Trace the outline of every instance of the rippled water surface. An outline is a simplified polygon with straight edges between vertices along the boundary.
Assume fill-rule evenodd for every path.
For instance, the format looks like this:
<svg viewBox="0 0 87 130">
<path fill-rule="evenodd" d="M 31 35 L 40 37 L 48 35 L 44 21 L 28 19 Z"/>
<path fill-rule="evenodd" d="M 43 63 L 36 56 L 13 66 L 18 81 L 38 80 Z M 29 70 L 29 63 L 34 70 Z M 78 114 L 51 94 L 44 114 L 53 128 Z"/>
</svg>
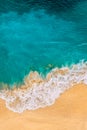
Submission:
<svg viewBox="0 0 87 130">
<path fill-rule="evenodd" d="M 49 69 L 51 69 L 57 66 L 60 67 L 63 65 L 68 65 L 76 63 L 83 59 L 87 61 L 87 1 L 85 0 L 81 1 L 81 0 L 74 1 L 76 0 L 66 0 L 61 0 L 51 1 L 53 0 L 47 1 L 43 0 L 35 2 L 32 0 L 33 1 L 28 0 L 22 1 L 21 2 L 16 0 L 8 1 L 10 0 L 4 0 L 4 2 L 1 0 L 0 7 L 0 82 L 3 82 L 11 84 L 15 82 L 21 82 L 25 75 L 29 73 L 32 70 L 36 70 L 41 73 L 45 74 L 51 70 Z"/>
</svg>

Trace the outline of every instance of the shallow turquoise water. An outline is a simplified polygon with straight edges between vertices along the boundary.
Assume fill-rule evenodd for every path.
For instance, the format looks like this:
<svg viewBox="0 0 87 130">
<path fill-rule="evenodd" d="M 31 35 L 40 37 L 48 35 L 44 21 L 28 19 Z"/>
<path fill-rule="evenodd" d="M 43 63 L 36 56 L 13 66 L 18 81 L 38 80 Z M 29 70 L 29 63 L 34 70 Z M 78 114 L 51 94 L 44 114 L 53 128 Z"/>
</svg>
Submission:
<svg viewBox="0 0 87 130">
<path fill-rule="evenodd" d="M 53 12 L 42 8 L 38 9 L 25 12 L 19 13 L 17 9 L 12 10 L 7 6 L 8 11 L 5 11 L 5 12 L 1 10 L 0 16 L 0 82 L 3 82 L 11 84 L 15 82 L 20 82 L 22 81 L 24 76 L 30 72 L 32 70 L 36 70 L 41 73 L 45 74 L 50 71 L 50 69 L 57 66 L 60 67 L 63 65 L 68 65 L 76 63 L 83 59 L 87 61 L 87 8 L 87 1 L 83 2 L 75 3 L 74 7 L 67 9 L 64 11 L 56 11 L 56 14 L 54 10 L 53 11 Z M 52 64 L 51 68 L 46 67 L 50 64 Z M 1 5 L 0 8 L 1 9 Z"/>
</svg>

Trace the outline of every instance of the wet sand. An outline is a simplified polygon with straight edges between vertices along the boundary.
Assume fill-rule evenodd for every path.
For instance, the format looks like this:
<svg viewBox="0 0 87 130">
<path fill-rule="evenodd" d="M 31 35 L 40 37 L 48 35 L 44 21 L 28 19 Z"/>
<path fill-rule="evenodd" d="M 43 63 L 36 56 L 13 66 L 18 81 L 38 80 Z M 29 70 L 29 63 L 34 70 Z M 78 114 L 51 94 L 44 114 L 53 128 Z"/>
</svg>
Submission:
<svg viewBox="0 0 87 130">
<path fill-rule="evenodd" d="M 74 130 L 87 130 L 87 86 L 82 84 L 78 85 L 77 85 L 71 88 L 65 92 L 56 100 L 55 104 L 54 104 L 51 106 L 32 111 L 26 111 L 20 114 L 16 113 L 15 113 L 11 111 L 6 108 L 5 103 L 4 101 L 0 99 L 0 130 Z"/>
</svg>

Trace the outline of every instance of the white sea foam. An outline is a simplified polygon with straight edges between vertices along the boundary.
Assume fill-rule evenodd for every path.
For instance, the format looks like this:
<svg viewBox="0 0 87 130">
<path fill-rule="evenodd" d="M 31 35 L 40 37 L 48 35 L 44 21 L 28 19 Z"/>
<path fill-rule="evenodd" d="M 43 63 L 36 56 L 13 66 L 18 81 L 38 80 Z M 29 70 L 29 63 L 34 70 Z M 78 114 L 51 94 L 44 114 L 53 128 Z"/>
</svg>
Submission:
<svg viewBox="0 0 87 130">
<path fill-rule="evenodd" d="M 66 90 L 72 87 L 73 85 L 81 83 L 87 84 L 87 62 L 81 61 L 81 62 L 75 65 L 72 65 L 70 68 L 66 67 L 62 67 L 61 69 L 57 68 L 53 69 L 46 77 L 45 79 L 41 78 L 41 76 L 36 72 L 32 72 L 27 76 L 25 77 L 24 82 L 24 83 L 20 88 L 12 90 L 4 90 L 6 89 L 0 90 L 0 98 L 4 99 L 6 102 L 6 104 L 7 108 L 15 112 L 21 113 L 25 110 L 34 110 L 40 108 L 41 108 L 52 105 L 55 101 L 60 95 L 62 93 Z"/>
</svg>

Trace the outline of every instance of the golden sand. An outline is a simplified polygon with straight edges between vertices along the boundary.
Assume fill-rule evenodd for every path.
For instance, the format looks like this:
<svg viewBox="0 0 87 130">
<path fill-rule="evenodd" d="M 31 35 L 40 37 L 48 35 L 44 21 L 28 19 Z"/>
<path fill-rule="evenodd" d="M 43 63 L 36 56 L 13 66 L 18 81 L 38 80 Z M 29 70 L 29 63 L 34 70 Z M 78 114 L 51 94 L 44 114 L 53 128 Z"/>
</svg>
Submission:
<svg viewBox="0 0 87 130">
<path fill-rule="evenodd" d="M 15 113 L 11 111 L 6 108 L 5 103 L 3 100 L 0 100 L 0 130 L 87 130 L 87 86 L 82 84 L 81 84 L 73 87 L 68 90 L 59 97 L 53 105 L 48 107 L 32 111 L 26 111 L 20 114 L 16 113 Z"/>
</svg>

